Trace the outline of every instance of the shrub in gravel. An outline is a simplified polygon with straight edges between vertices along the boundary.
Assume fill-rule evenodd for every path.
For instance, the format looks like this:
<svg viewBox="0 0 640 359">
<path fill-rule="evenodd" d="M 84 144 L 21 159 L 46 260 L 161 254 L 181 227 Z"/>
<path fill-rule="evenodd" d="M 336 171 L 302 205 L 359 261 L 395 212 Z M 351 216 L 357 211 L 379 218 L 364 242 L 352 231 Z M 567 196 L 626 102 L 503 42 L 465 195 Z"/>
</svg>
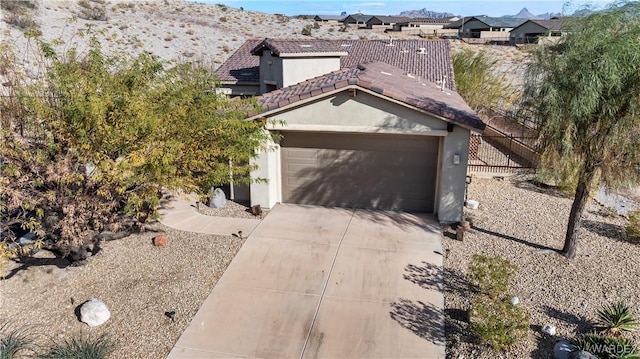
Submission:
<svg viewBox="0 0 640 359">
<path fill-rule="evenodd" d="M 307 25 L 302 29 L 301 34 L 305 36 L 311 36 L 312 34 L 312 29 L 311 25 Z"/>
<path fill-rule="evenodd" d="M 11 329 L 9 323 L 0 325 L 0 359 L 13 359 L 20 352 L 28 348 L 31 343 L 31 339 L 27 335 L 24 330 L 18 329 Z"/>
<path fill-rule="evenodd" d="M 520 306 L 514 305 L 506 298 L 499 300 L 486 300 L 486 298 L 478 298 L 473 305 L 470 314 L 471 329 L 495 350 L 500 351 L 514 344 L 521 339 L 526 338 L 529 325 L 529 314 L 526 309 Z"/>
<path fill-rule="evenodd" d="M 499 256 L 494 256 L 490 257 L 476 254 L 472 258 L 468 273 L 469 281 L 476 291 L 493 299 L 499 299 L 505 295 L 511 280 L 516 274 L 517 267 Z"/>
<path fill-rule="evenodd" d="M 114 342 L 107 336 L 103 334 L 97 337 L 93 338 L 84 335 L 80 335 L 53 344 L 44 355 L 37 357 L 40 359 L 104 359 L 112 352 L 115 346 Z"/>
<path fill-rule="evenodd" d="M 603 308 L 598 311 L 598 318 L 597 327 L 603 335 L 619 336 L 624 332 L 629 332 L 637 330 L 640 326 L 640 322 L 636 321 L 631 313 L 630 307 L 623 303 L 619 302 L 603 306 Z"/>
<path fill-rule="evenodd" d="M 471 330 L 495 350 L 501 351 L 514 344 L 519 340 L 526 338 L 530 320 L 529 312 L 523 307 L 511 303 L 510 296 L 507 292 L 511 280 L 515 276 L 517 267 L 499 256 L 474 255 L 468 271 L 469 281 L 476 293 L 472 301 L 472 305 L 469 315 Z"/>
<path fill-rule="evenodd" d="M 574 345 L 577 350 L 584 350 L 594 355 L 600 359 L 640 359 L 640 354 L 635 344 L 626 338 L 606 336 L 593 333 L 588 334 L 583 334 L 576 339 Z"/>
<path fill-rule="evenodd" d="M 629 222 L 626 227 L 626 231 L 628 239 L 631 242 L 640 244 L 640 210 L 629 213 Z"/>
</svg>

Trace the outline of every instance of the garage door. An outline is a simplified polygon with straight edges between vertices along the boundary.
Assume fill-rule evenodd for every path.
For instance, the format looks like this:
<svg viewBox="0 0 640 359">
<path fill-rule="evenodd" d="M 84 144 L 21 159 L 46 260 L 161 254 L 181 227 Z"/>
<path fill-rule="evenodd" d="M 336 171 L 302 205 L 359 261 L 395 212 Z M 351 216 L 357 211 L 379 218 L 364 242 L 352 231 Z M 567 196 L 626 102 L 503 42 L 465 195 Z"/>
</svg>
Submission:
<svg viewBox="0 0 640 359">
<path fill-rule="evenodd" d="M 412 136 L 344 134 L 299 133 L 283 133 L 283 139 L 281 143 L 282 183 L 282 196 L 285 203 L 307 204 L 334 207 L 363 208 L 433 213 L 438 152 L 438 137 Z"/>
</svg>

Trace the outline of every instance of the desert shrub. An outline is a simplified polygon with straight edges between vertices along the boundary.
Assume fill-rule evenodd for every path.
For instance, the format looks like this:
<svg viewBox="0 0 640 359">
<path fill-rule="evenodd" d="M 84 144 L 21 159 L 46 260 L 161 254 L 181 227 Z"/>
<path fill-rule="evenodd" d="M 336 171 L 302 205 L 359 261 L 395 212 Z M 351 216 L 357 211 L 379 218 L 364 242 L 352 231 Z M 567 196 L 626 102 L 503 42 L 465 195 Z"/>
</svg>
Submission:
<svg viewBox="0 0 640 359">
<path fill-rule="evenodd" d="M 344 24 L 340 27 L 339 31 L 342 32 L 348 32 L 349 28 L 348 25 Z"/>
<path fill-rule="evenodd" d="M 101 21 L 105 21 L 108 19 L 106 13 L 106 7 L 104 2 L 97 2 L 94 0 L 81 0 L 77 2 L 80 7 L 80 11 L 78 17 L 86 20 Z M 91 4 L 91 2 L 96 2 L 96 5 Z"/>
<path fill-rule="evenodd" d="M 509 85 L 505 74 L 497 69 L 498 63 L 489 53 L 482 51 L 476 53 L 472 50 L 464 50 L 453 55 L 453 63 L 456 89 L 469 105 L 477 111 L 482 108 L 500 107 L 501 103 L 507 103 L 512 102 L 515 91 L 513 87 Z"/>
<path fill-rule="evenodd" d="M 107 336 L 103 334 L 94 338 L 83 335 L 78 335 L 71 338 L 63 340 L 59 342 L 54 342 L 48 349 L 46 353 L 37 357 L 40 359 L 104 359 L 112 352 L 115 346 L 114 342 Z"/>
<path fill-rule="evenodd" d="M 494 299 L 499 299 L 506 294 L 511 279 L 515 276 L 517 267 L 499 256 L 490 257 L 483 255 L 474 255 L 471 263 L 469 267 L 468 276 L 471 284 L 482 294 Z"/>
<path fill-rule="evenodd" d="M 603 207 L 599 208 L 597 213 L 602 216 L 605 217 L 617 217 L 618 215 L 618 213 L 616 209 L 612 207 L 605 206 L 601 206 Z"/>
<path fill-rule="evenodd" d="M 640 210 L 629 213 L 629 222 L 626 227 L 627 238 L 632 242 L 636 243 L 640 243 Z"/>
<path fill-rule="evenodd" d="M 311 36 L 312 34 L 312 29 L 311 25 L 307 25 L 302 29 L 301 34 L 305 36 Z"/>
<path fill-rule="evenodd" d="M 14 86 L 0 88 L 0 103 L 0 157 L 3 161 L 0 173 L 0 233 L 6 233 L 21 227 L 37 234 L 49 248 L 74 261 L 86 260 L 106 232 L 129 232 L 143 229 L 146 223 L 158 217 L 158 207 L 164 188 L 198 192 L 229 181 L 229 160 L 234 159 L 234 181 L 250 184 L 256 152 L 269 136 L 262 123 L 245 121 L 247 114 L 256 111 L 257 103 L 249 99 L 232 99 L 210 90 L 217 85 L 210 71 L 190 63 L 170 66 L 147 52 L 134 57 L 103 55 L 98 39 L 93 38 L 86 53 L 73 49 L 57 57 L 51 45 L 42 42 L 42 67 L 46 69 L 46 77 L 40 82 L 25 78 L 15 56 L 7 56 L 5 51 L 0 51 L 0 69 L 4 67 Z"/>
<path fill-rule="evenodd" d="M 469 281 L 476 293 L 473 299 L 469 316 L 472 331 L 495 350 L 504 350 L 526 336 L 529 325 L 529 314 L 525 308 L 511 303 L 510 296 L 507 292 L 511 279 L 515 276 L 517 267 L 508 261 L 498 256 L 489 257 L 485 255 L 474 255 L 468 270 Z"/>
<path fill-rule="evenodd" d="M 613 337 L 592 333 L 580 335 L 574 342 L 574 347 L 578 350 L 583 350 L 592 354 L 601 359 L 639 359 L 640 355 L 635 344 L 628 339 L 620 337 Z"/>
<path fill-rule="evenodd" d="M 522 338 L 526 337 L 529 326 L 529 314 L 525 308 L 516 305 L 512 305 L 508 298 L 504 298 L 500 300 L 477 300 L 470 310 L 471 329 L 495 350 L 503 350 L 512 345 Z"/>
<path fill-rule="evenodd" d="M 3 21 L 20 29 L 24 30 L 37 27 L 36 23 L 33 19 L 33 12 L 37 7 L 38 3 L 34 0 L 0 0 L 0 8 L 2 11 L 2 15 Z"/>
<path fill-rule="evenodd" d="M 24 330 L 20 329 L 14 329 L 10 328 L 9 324 L 7 323 L 0 325 L 0 359 L 13 359 L 20 352 L 28 348 L 31 344 L 31 340 Z"/>
<path fill-rule="evenodd" d="M 597 313 L 598 316 L 597 327 L 603 335 L 619 336 L 624 332 L 629 332 L 637 330 L 640 325 L 640 323 L 634 319 L 630 309 L 626 304 L 619 302 L 603 306 Z"/>
<path fill-rule="evenodd" d="M 1 9 L 7 12 L 11 12 L 27 10 L 32 10 L 36 9 L 38 4 L 36 0 L 0 0 L 0 9 Z"/>
<path fill-rule="evenodd" d="M 227 22 L 228 20 L 227 18 L 223 16 L 224 17 L 220 17 L 220 22 Z"/>
<path fill-rule="evenodd" d="M 320 24 L 318 22 L 314 22 L 313 27 L 315 29 L 320 29 Z"/>
</svg>

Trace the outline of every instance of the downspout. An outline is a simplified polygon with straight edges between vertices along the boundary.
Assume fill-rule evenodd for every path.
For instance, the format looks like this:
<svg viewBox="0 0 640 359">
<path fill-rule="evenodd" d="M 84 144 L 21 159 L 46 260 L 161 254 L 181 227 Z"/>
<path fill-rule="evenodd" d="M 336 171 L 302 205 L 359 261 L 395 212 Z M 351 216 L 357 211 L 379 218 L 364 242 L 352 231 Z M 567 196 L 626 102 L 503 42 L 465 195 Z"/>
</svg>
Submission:
<svg viewBox="0 0 640 359">
<path fill-rule="evenodd" d="M 233 201 L 235 200 L 234 188 L 233 173 L 232 161 L 233 160 L 229 159 L 229 163 L 230 179 L 230 200 Z"/>
</svg>

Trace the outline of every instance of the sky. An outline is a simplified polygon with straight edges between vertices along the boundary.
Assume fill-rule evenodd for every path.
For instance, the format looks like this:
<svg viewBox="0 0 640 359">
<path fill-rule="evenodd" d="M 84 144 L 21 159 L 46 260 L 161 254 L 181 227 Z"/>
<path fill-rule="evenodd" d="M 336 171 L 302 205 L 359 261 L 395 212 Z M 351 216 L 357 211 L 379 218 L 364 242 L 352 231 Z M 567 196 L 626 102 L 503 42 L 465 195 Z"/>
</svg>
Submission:
<svg viewBox="0 0 640 359">
<path fill-rule="evenodd" d="M 236 8 L 242 7 L 247 10 L 290 15 L 306 14 L 311 15 L 340 15 L 343 11 L 349 14 L 361 12 L 366 14 L 379 15 L 396 15 L 405 10 L 417 10 L 425 8 L 430 11 L 445 12 L 466 16 L 477 15 L 500 16 L 517 14 L 524 6 L 532 13 L 536 15 L 549 12 L 560 13 L 571 14 L 576 10 L 589 6 L 599 9 L 611 1 L 575 1 L 539 0 L 535 1 L 507 0 L 488 1 L 484 0 L 441 0 L 437 1 L 365 0 L 344 0 L 340 1 L 328 0 L 195 0 L 200 3 L 215 4 L 223 4 Z"/>
</svg>

